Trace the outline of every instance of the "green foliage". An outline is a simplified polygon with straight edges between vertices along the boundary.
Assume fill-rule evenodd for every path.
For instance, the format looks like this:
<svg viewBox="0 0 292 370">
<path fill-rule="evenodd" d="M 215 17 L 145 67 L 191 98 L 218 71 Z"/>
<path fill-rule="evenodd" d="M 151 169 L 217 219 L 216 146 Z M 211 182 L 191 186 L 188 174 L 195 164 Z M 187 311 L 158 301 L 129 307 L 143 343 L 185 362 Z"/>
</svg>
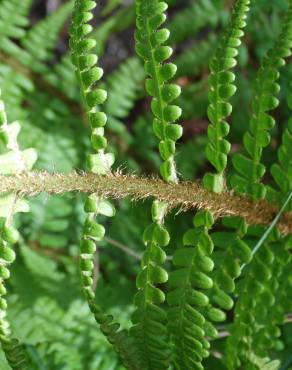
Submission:
<svg viewBox="0 0 292 370">
<path fill-rule="evenodd" d="M 120 184 L 119 196 L 137 186 L 131 172 L 152 177 L 160 171 L 163 181 L 157 183 L 172 191 L 202 177 L 206 196 L 192 218 L 182 194 L 171 194 L 179 199 L 182 209 L 172 210 L 169 204 L 153 199 L 141 202 L 137 199 L 110 200 L 108 194 L 36 194 L 24 189 L 33 198 L 26 200 L 21 192 L 0 193 L 0 343 L 0 369 L 40 370 L 171 370 L 217 369 L 222 370 L 282 370 L 291 367 L 291 266 L 291 200 L 287 205 L 277 228 L 272 221 L 291 192 L 292 181 L 291 66 L 289 60 L 292 41 L 292 0 L 182 1 L 137 0 L 133 2 L 109 1 L 104 5 L 92 0 L 61 1 L 57 9 L 41 19 L 36 13 L 35 1 L 1 0 L 0 5 L 0 86 L 2 91 L 0 109 L 0 182 L 27 176 L 33 181 L 35 174 L 32 169 L 61 173 L 65 185 L 68 173 L 75 169 L 79 172 L 87 171 L 110 182 L 113 171 Z M 256 217 L 249 223 L 229 209 L 229 202 L 236 202 L 242 216 L 252 207 L 246 198 L 236 198 L 237 193 L 250 198 L 261 217 L 267 204 L 274 212 L 265 216 L 272 225 L 258 225 Z M 219 221 L 220 212 L 214 214 L 204 207 L 220 197 L 225 217 Z M 67 19 L 72 14 L 67 49 Z M 152 199 L 151 182 L 144 178 Z M 46 190 L 46 180 L 43 176 L 42 190 Z"/>
<path fill-rule="evenodd" d="M 227 29 L 222 36 L 219 46 L 210 63 L 209 92 L 209 96 L 210 104 L 208 108 L 208 117 L 211 123 L 208 128 L 208 134 L 209 142 L 206 149 L 206 156 L 216 171 L 216 175 L 208 174 L 204 175 L 204 184 L 209 191 L 218 192 L 222 192 L 224 185 L 224 179 L 223 174 L 227 164 L 227 156 L 230 150 L 231 144 L 223 138 L 228 135 L 229 127 L 226 120 L 232 111 L 232 106 L 228 101 L 233 96 L 236 91 L 236 87 L 233 83 L 236 76 L 230 71 L 237 63 L 235 58 L 238 54 L 238 48 L 241 42 L 240 39 L 244 34 L 242 30 L 246 25 L 245 19 L 246 15 L 249 10 L 249 0 L 242 0 L 235 3 L 234 13 Z"/>
<path fill-rule="evenodd" d="M 259 183 L 265 172 L 265 167 L 260 161 L 263 149 L 270 144 L 270 138 L 269 131 L 275 126 L 275 120 L 268 112 L 274 109 L 278 106 L 279 102 L 275 96 L 279 93 L 280 87 L 277 81 L 279 77 L 279 68 L 285 64 L 285 60 L 291 53 L 292 40 L 291 39 L 291 14 L 292 8 L 289 8 L 281 33 L 274 47 L 267 54 L 263 60 L 255 82 L 255 95 L 252 106 L 252 117 L 250 123 L 249 131 L 244 134 L 243 143 L 246 151 L 245 155 L 239 154 L 233 156 L 233 165 L 238 174 L 234 176 L 231 181 L 233 187 L 238 191 L 248 193 L 256 200 L 263 198 L 265 195 L 265 186 Z"/>
<path fill-rule="evenodd" d="M 169 283 L 170 291 L 167 297 L 168 302 L 171 307 L 168 313 L 170 330 L 174 344 L 174 364 L 177 369 L 203 369 L 201 363 L 203 359 L 209 356 L 209 351 L 210 345 L 205 336 L 213 337 L 216 331 L 205 318 L 214 317 L 221 314 L 210 306 L 208 297 L 204 292 L 212 287 L 213 283 L 208 275 L 213 268 L 213 262 L 210 258 L 213 251 L 213 243 L 208 234 L 208 230 L 212 227 L 214 220 L 211 213 L 205 212 L 198 212 L 193 219 L 194 229 L 190 229 L 184 234 L 183 241 L 184 247 L 176 250 L 173 256 L 173 263 L 176 269 L 170 273 Z"/>
<path fill-rule="evenodd" d="M 153 97 L 151 104 L 152 111 L 155 118 L 153 122 L 153 129 L 156 135 L 160 139 L 159 148 L 160 154 L 164 162 L 160 168 L 161 175 L 166 181 L 173 182 L 177 181 L 174 159 L 175 149 L 175 142 L 182 136 L 182 130 L 180 126 L 172 123 L 179 119 L 181 115 L 181 110 L 178 106 L 169 104 L 180 95 L 180 89 L 178 85 L 166 83 L 175 75 L 177 67 L 171 63 L 162 64 L 172 55 L 172 49 L 168 46 L 163 45 L 167 40 L 169 36 L 169 32 L 167 28 L 162 28 L 157 31 L 158 27 L 164 22 L 166 17 L 164 12 L 167 8 L 167 4 L 162 2 L 152 1 L 148 4 L 144 4 L 138 1 L 136 4 L 137 10 L 137 30 L 135 34 L 136 44 L 136 50 L 138 54 L 145 62 L 145 68 L 146 74 L 150 77 L 146 81 L 146 89 L 148 94 Z"/>
</svg>

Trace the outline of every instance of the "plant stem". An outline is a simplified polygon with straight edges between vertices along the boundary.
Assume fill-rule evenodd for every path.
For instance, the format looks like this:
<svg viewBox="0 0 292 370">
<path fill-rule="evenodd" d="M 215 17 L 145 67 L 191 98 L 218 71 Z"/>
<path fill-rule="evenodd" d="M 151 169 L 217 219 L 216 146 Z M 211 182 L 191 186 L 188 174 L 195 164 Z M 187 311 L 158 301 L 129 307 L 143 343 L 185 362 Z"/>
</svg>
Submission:
<svg viewBox="0 0 292 370">
<path fill-rule="evenodd" d="M 143 178 L 128 174 L 123 174 L 119 172 L 111 173 L 105 176 L 101 176 L 91 173 L 82 173 L 72 172 L 67 174 L 42 172 L 28 172 L 12 176 L 0 175 L 0 193 L 11 192 L 16 193 L 20 196 L 33 196 L 43 192 L 51 194 L 62 194 L 68 192 L 81 192 L 89 194 L 95 193 L 100 196 L 117 199 L 128 197 L 135 201 L 150 198 L 154 198 L 167 203 L 169 205 L 169 209 L 178 207 L 183 211 L 191 209 L 206 209 L 212 211 L 216 217 L 231 216 L 231 215 L 243 217 L 249 224 L 270 225 L 279 211 L 279 207 L 264 200 L 254 202 L 246 196 L 241 195 L 237 195 L 232 192 L 227 191 L 217 194 L 208 191 L 198 182 L 167 183 L 162 180 L 155 178 Z M 282 233 L 287 234 L 292 232 L 292 213 L 288 212 L 281 217 L 279 221 L 278 226 Z"/>
</svg>

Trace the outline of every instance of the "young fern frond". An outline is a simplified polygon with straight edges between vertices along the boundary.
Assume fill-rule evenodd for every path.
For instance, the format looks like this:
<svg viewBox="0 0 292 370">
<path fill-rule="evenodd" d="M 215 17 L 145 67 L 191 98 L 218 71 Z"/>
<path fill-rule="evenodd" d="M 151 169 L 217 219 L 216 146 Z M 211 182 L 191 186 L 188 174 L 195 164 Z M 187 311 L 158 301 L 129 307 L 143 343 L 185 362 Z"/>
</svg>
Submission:
<svg viewBox="0 0 292 370">
<path fill-rule="evenodd" d="M 10 325 L 6 318 L 7 312 L 7 302 L 4 297 L 6 294 L 5 280 L 9 280 L 10 274 L 9 266 L 15 261 L 15 253 L 12 247 L 18 242 L 19 237 L 19 233 L 13 226 L 13 218 L 14 214 L 20 211 L 28 211 L 27 206 L 23 201 L 19 201 L 16 194 L 6 194 L 4 200 L 7 202 L 6 207 L 6 213 L 0 215 L 5 218 L 0 229 L 0 341 L 7 360 L 13 370 L 28 370 L 32 369 L 32 363 L 24 345 L 17 340 L 11 337 Z M 4 142 L 8 152 L 0 156 L 0 161 L 4 159 L 4 163 L 8 160 L 12 161 L 8 166 L 0 168 L 1 173 L 19 174 L 24 171 L 30 170 L 36 159 L 35 153 L 33 149 L 23 152 L 19 148 L 17 138 L 20 128 L 18 123 L 8 124 L 7 118 L 3 101 L 0 99 L 0 139 Z M 0 202 L 3 200 L 1 195 Z"/>
<path fill-rule="evenodd" d="M 96 87 L 96 83 L 101 79 L 103 72 L 101 68 L 96 66 L 98 58 L 98 56 L 90 51 L 95 47 L 96 41 L 86 36 L 92 31 L 92 27 L 88 23 L 93 17 L 92 11 L 96 6 L 96 2 L 89 0 L 76 0 L 72 17 L 70 45 L 72 53 L 72 61 L 76 69 L 77 77 L 79 81 L 84 105 L 92 130 L 91 140 L 92 146 L 96 153 L 88 155 L 87 164 L 88 170 L 98 175 L 104 175 L 110 172 L 114 161 L 114 156 L 110 153 L 106 153 L 107 141 L 104 135 L 104 126 L 106 125 L 107 117 L 105 113 L 99 110 L 99 106 L 105 102 L 107 95 L 106 91 Z M 141 369 L 140 365 L 140 361 L 136 354 L 133 343 L 130 343 L 126 332 L 119 330 L 120 325 L 114 322 L 112 315 L 106 315 L 102 310 L 100 306 L 95 303 L 95 293 L 93 289 L 94 259 L 94 255 L 96 251 L 96 243 L 104 238 L 105 231 L 104 227 L 96 221 L 96 215 L 103 215 L 112 218 L 115 214 L 115 208 L 111 202 L 103 198 L 98 197 L 93 194 L 87 198 L 84 208 L 87 215 L 84 226 L 82 238 L 80 246 L 80 266 L 83 290 L 88 302 L 90 309 L 94 316 L 102 331 L 129 369 L 134 370 Z"/>
</svg>

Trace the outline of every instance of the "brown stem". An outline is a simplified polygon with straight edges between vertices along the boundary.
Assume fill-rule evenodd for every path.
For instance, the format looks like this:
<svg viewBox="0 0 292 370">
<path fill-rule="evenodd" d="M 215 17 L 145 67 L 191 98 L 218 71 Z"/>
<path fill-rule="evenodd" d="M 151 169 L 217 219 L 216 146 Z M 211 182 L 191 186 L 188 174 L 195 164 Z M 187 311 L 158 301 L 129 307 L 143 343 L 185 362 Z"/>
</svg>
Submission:
<svg viewBox="0 0 292 370">
<path fill-rule="evenodd" d="M 218 194 L 209 192 L 202 186 L 200 182 L 182 182 L 178 184 L 166 183 L 158 178 L 143 178 L 117 172 L 104 176 L 98 176 L 92 173 L 82 173 L 72 172 L 68 174 L 41 172 L 29 172 L 11 176 L 0 175 L 0 193 L 9 192 L 13 192 L 22 195 L 32 196 L 44 192 L 51 194 L 60 194 L 68 192 L 81 192 L 90 194 L 95 193 L 103 197 L 120 198 L 129 197 L 133 200 L 141 200 L 151 197 L 168 203 L 169 208 L 179 207 L 182 211 L 190 209 L 207 209 L 211 211 L 218 217 L 233 215 L 243 217 L 250 224 L 269 225 L 279 210 L 278 206 L 267 202 L 265 199 L 258 202 L 253 202 L 246 196 L 238 195 L 233 192 L 228 191 Z M 292 233 L 292 211 L 282 216 L 278 225 L 279 229 L 285 234 Z"/>
</svg>

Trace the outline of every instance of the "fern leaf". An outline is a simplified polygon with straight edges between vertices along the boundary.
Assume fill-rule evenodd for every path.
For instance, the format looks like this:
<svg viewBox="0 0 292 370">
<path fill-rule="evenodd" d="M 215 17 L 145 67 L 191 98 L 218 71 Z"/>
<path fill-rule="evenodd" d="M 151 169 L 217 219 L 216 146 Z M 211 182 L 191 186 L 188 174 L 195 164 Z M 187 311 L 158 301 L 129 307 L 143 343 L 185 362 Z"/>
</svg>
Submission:
<svg viewBox="0 0 292 370">
<path fill-rule="evenodd" d="M 10 274 L 9 266 L 15 261 L 15 253 L 11 247 L 18 241 L 19 236 L 18 232 L 13 226 L 13 215 L 18 211 L 28 211 L 25 203 L 20 205 L 17 195 L 13 194 L 5 195 L 4 198 L 6 209 L 8 213 L 4 214 L 4 222 L 0 229 L 0 321 L 0 341 L 7 360 L 13 370 L 25 370 L 31 368 L 31 362 L 25 348 L 18 340 L 11 337 L 9 324 L 6 318 L 7 310 L 7 302 L 4 297 L 6 294 L 5 280 L 9 280 Z M 18 147 L 17 136 L 21 128 L 18 123 L 8 124 L 4 103 L 0 100 L 0 139 L 4 142 L 8 152 L 0 156 L 0 163 L 3 162 L 0 166 L 2 174 L 18 174 L 24 171 L 31 169 L 36 159 L 36 153 L 32 148 L 22 152 Z M 3 195 L 0 199 L 0 205 L 3 200 Z"/>
<path fill-rule="evenodd" d="M 243 143 L 246 151 L 245 154 L 235 154 L 232 159 L 233 165 L 237 174 L 231 177 L 231 185 L 235 190 L 249 194 L 255 200 L 264 198 L 266 193 L 266 188 L 260 182 L 265 172 L 265 167 L 261 162 L 262 153 L 264 148 L 268 146 L 271 138 L 269 132 L 275 126 L 275 120 L 268 112 L 276 108 L 279 102 L 276 97 L 279 93 L 280 87 L 277 81 L 280 75 L 279 70 L 285 63 L 285 59 L 291 54 L 292 42 L 292 4 L 289 0 L 289 6 L 280 36 L 274 46 L 263 60 L 256 79 L 255 86 L 255 94 L 252 105 L 252 117 L 250 121 L 249 131 L 243 135 Z"/>
<path fill-rule="evenodd" d="M 217 38 L 215 34 L 211 33 L 206 40 L 201 41 L 184 51 L 175 59 L 175 63 L 178 69 L 176 76 L 179 77 L 187 75 L 188 76 L 196 76 L 206 65 L 206 61 L 210 60 L 213 54 L 214 50 L 216 46 Z"/>
<path fill-rule="evenodd" d="M 224 185 L 224 179 L 223 174 L 227 164 L 227 156 L 230 150 L 231 145 L 225 138 L 229 131 L 229 126 L 225 119 L 232 113 L 232 107 L 228 100 L 236 93 L 236 88 L 234 84 L 235 75 L 230 71 L 237 63 L 236 57 L 238 54 L 238 48 L 241 42 L 240 40 L 244 34 L 242 30 L 246 25 L 245 19 L 249 10 L 249 0 L 242 0 L 236 2 L 231 20 L 229 25 L 223 36 L 214 56 L 211 61 L 210 66 L 211 74 L 209 78 L 209 98 L 210 104 L 208 108 L 208 116 L 211 123 L 208 128 L 208 134 L 209 142 L 206 149 L 206 155 L 209 161 L 216 170 L 216 174 L 205 174 L 203 181 L 206 188 L 211 191 L 218 192 L 222 192 Z"/>
<path fill-rule="evenodd" d="M 277 194 L 276 198 L 281 201 L 291 189 L 292 187 L 292 125 L 292 119 L 290 119 L 283 133 L 282 137 L 282 141 L 277 153 L 278 159 L 278 163 L 274 163 L 271 167 L 270 171 L 280 191 Z M 289 207 L 288 205 L 287 210 L 291 210 L 292 204 L 291 202 Z M 267 194 L 267 199 L 272 195 Z M 275 197 L 274 193 L 272 197 Z"/>
<path fill-rule="evenodd" d="M 153 97 L 151 107 L 154 116 L 153 127 L 154 132 L 160 141 L 159 148 L 160 154 L 164 162 L 160 167 L 160 174 L 166 182 L 178 182 L 174 159 L 175 149 L 175 143 L 182 135 L 182 129 L 180 125 L 174 123 L 181 115 L 181 110 L 178 106 L 170 104 L 180 95 L 180 89 L 177 85 L 166 82 L 174 76 L 177 67 L 171 63 L 163 64 L 172 55 L 172 49 L 164 45 L 169 37 L 169 31 L 165 28 L 158 28 L 167 20 L 164 13 L 167 8 L 167 4 L 158 0 L 152 0 L 146 3 L 140 0 L 136 0 L 137 28 L 135 35 L 137 53 L 145 62 L 145 71 L 149 77 L 146 81 L 146 89 L 148 94 Z M 167 210 L 167 205 L 160 202 L 154 202 L 152 206 L 152 224 L 144 231 L 144 240 L 146 247 L 142 262 L 142 270 L 139 274 L 136 281 L 138 292 L 135 297 L 135 304 L 137 308 L 133 316 L 134 326 L 130 329 L 138 343 L 141 354 L 147 369 L 160 370 L 169 368 L 169 351 L 167 337 L 166 321 L 167 317 L 165 311 L 159 307 L 165 300 L 165 295 L 156 285 L 167 282 L 168 274 L 162 266 L 165 261 L 165 253 L 162 248 L 168 245 L 170 236 L 163 225 L 164 217 Z"/>
<path fill-rule="evenodd" d="M 84 104 L 92 129 L 91 144 L 96 153 L 88 156 L 87 164 L 89 171 L 99 175 L 103 175 L 109 172 L 114 161 L 113 154 L 105 152 L 107 141 L 104 136 L 104 127 L 108 118 L 105 113 L 99 111 L 98 107 L 105 102 L 107 95 L 106 91 L 100 88 L 95 87 L 96 82 L 102 77 L 103 70 L 96 66 L 98 56 L 90 52 L 97 43 L 86 35 L 92 31 L 92 27 L 88 23 L 93 17 L 92 11 L 96 5 L 96 1 L 86 0 L 76 0 L 72 17 L 70 45 L 72 53 L 72 61 L 75 66 L 81 89 Z M 103 313 L 102 309 L 94 302 L 95 296 L 93 288 L 93 277 L 94 267 L 93 258 L 96 251 L 96 243 L 104 238 L 105 231 L 104 227 L 95 220 L 97 214 L 109 217 L 115 216 L 115 207 L 107 200 L 93 195 L 88 197 L 84 207 L 87 214 L 83 230 L 83 234 L 80 247 L 80 266 L 82 277 L 82 282 L 83 290 L 88 301 L 89 307 L 102 331 L 129 369 L 136 370 L 141 369 L 139 356 L 136 352 L 135 345 L 130 340 L 127 333 L 119 330 L 120 325 L 114 322 L 112 317 Z"/>
<path fill-rule="evenodd" d="M 30 54 L 31 58 L 31 66 L 34 71 L 39 72 L 44 72 L 44 68 L 40 62 L 45 61 L 49 61 L 53 57 L 51 50 L 55 47 L 61 27 L 63 26 L 65 21 L 71 12 L 73 1 L 68 1 L 63 5 L 58 8 L 56 12 L 53 13 L 38 23 L 27 32 L 25 36 L 21 40 L 21 44 L 26 51 Z"/>
<path fill-rule="evenodd" d="M 191 4 L 175 15 L 172 21 L 169 22 L 168 27 L 170 31 L 170 44 L 178 44 L 180 43 L 189 37 L 193 37 L 203 28 L 210 25 L 214 27 L 216 26 L 219 20 L 221 4 L 215 1 L 207 0 L 200 0 L 196 2 Z"/>
<path fill-rule="evenodd" d="M 153 97 L 151 107 L 153 113 L 155 117 L 153 124 L 154 133 L 160 140 L 159 148 L 161 156 L 164 161 L 160 169 L 161 176 L 168 182 L 177 182 L 177 177 L 174 160 L 175 142 L 182 136 L 182 129 L 180 125 L 174 123 L 181 115 L 181 110 L 178 106 L 169 104 L 180 95 L 180 88 L 174 84 L 169 84 L 166 82 L 176 74 L 176 67 L 173 63 L 161 64 L 172 55 L 172 48 L 163 45 L 169 36 L 169 31 L 165 28 L 156 30 L 165 20 L 165 16 L 164 12 L 168 6 L 164 3 L 156 0 L 151 0 L 148 4 L 144 4 L 140 1 L 136 1 L 137 13 L 137 30 L 135 34 L 136 42 L 136 50 L 138 54 L 145 62 L 146 74 L 151 77 L 146 80 L 146 89 L 149 95 Z"/>
<path fill-rule="evenodd" d="M 213 261 L 209 258 L 213 250 L 213 244 L 208 234 L 207 230 L 211 228 L 214 222 L 212 214 L 208 212 L 198 212 L 195 216 L 193 221 L 196 228 L 188 231 L 184 236 L 184 247 L 176 250 L 173 257 L 173 263 L 176 268 L 170 275 L 169 280 L 170 291 L 166 299 L 171 307 L 168 314 L 168 318 L 171 335 L 175 346 L 173 355 L 175 368 L 179 370 L 203 369 L 201 363 L 204 357 L 208 357 L 210 344 L 206 339 L 205 326 L 206 322 L 205 315 L 213 317 L 216 313 L 214 309 L 209 306 L 209 298 L 204 292 L 212 287 L 213 283 L 208 275 L 213 268 Z"/>
<path fill-rule="evenodd" d="M 143 68 L 139 60 L 135 58 L 130 58 L 120 65 L 118 69 L 111 73 L 106 80 L 106 86 L 108 93 L 108 98 L 105 104 L 105 110 L 109 117 L 112 116 L 119 119 L 126 118 L 129 114 L 129 113 L 142 90 L 142 82 L 145 76 Z M 121 90 L 121 85 L 124 88 Z"/>
<path fill-rule="evenodd" d="M 194 265 L 196 272 L 188 270 L 185 264 L 178 264 L 173 274 L 177 289 L 173 294 L 177 298 L 175 315 L 180 318 L 178 324 L 174 326 L 173 333 L 175 345 L 175 361 L 177 369 L 203 369 L 202 360 L 209 355 L 208 349 L 210 345 L 205 336 L 216 337 L 217 332 L 211 322 L 225 321 L 225 313 L 215 306 L 217 305 L 221 308 L 231 307 L 231 300 L 225 292 L 213 286 L 213 280 L 208 276 L 212 270 L 214 264 L 211 258 L 213 250 L 213 244 L 208 233 L 214 222 L 212 214 L 202 212 L 197 214 L 194 219 L 195 229 L 188 231 L 184 237 L 184 244 L 189 244 L 196 247 L 189 250 L 189 253 L 194 253 L 193 257 L 189 256 L 184 263 L 188 263 L 187 267 Z M 235 93 L 235 87 L 232 83 L 234 79 L 234 74 L 228 71 L 236 64 L 237 48 L 243 35 L 242 29 L 246 24 L 244 20 L 249 9 L 249 1 L 242 0 L 236 3 L 230 23 L 222 38 L 221 42 L 210 64 L 211 74 L 210 78 L 209 93 L 210 104 L 208 110 L 208 115 L 211 122 L 208 129 L 208 135 L 209 141 L 206 152 L 208 159 L 217 171 L 217 175 L 207 174 L 204 178 L 204 186 L 211 191 L 220 193 L 223 189 L 223 173 L 227 163 L 227 155 L 230 149 L 230 144 L 223 138 L 228 134 L 229 126 L 224 120 L 231 112 L 231 106 L 228 102 L 229 98 Z M 199 288 L 209 290 L 213 288 L 212 292 L 216 289 L 217 300 L 210 294 L 193 291 L 190 295 L 192 301 L 188 302 L 182 297 L 186 296 L 185 288 Z M 192 314 L 186 315 L 186 304 L 192 307 Z M 200 311 L 200 320 L 196 317 L 198 306 Z M 192 285 L 190 276 L 196 274 Z M 176 252 L 173 259 L 176 265 Z M 174 316 L 169 320 L 174 323 Z M 203 233 L 202 242 L 199 238 Z M 188 332 L 189 327 L 194 329 Z M 202 263 L 198 267 L 197 263 Z"/>
<path fill-rule="evenodd" d="M 1 2 L 0 9 L 0 26 L 1 44 L 4 39 L 10 38 L 21 39 L 25 34 L 25 27 L 29 26 L 28 13 L 30 8 L 32 4 L 32 0 L 24 0 L 20 2 L 16 0 L 5 0 Z"/>
</svg>

